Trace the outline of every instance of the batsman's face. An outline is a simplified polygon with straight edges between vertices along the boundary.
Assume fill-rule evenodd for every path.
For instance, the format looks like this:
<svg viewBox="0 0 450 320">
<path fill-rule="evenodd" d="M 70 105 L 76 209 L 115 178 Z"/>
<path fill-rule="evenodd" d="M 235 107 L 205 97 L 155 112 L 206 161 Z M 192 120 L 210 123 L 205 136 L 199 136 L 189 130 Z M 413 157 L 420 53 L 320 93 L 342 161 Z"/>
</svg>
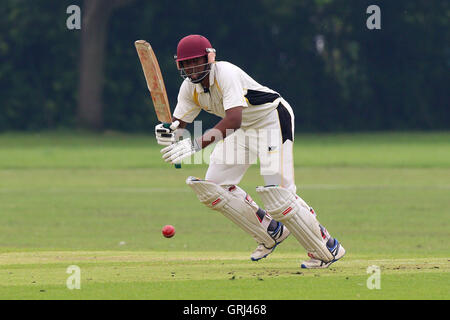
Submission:
<svg viewBox="0 0 450 320">
<path fill-rule="evenodd" d="M 182 66 L 187 76 L 193 80 L 196 80 L 203 76 L 203 74 L 207 69 L 207 58 L 205 57 L 199 57 L 197 58 L 191 59 L 183 61 L 182 62 Z"/>
</svg>

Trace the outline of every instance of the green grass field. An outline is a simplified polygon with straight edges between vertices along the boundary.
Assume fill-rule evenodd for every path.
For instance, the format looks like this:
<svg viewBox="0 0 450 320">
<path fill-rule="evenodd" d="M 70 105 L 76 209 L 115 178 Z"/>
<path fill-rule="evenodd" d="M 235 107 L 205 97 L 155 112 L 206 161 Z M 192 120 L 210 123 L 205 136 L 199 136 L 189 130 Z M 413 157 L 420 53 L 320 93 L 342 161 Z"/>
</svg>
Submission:
<svg viewBox="0 0 450 320">
<path fill-rule="evenodd" d="M 291 236 L 268 258 L 255 263 L 248 257 L 255 247 L 254 241 L 220 214 L 203 206 L 184 181 L 189 175 L 204 177 L 206 165 L 185 165 L 178 171 L 163 162 L 153 136 L 110 133 L 99 135 L 71 132 L 53 132 L 36 134 L 9 133 L 0 135 L 0 299 L 175 299 L 179 300 L 216 299 L 450 299 L 450 281 L 450 133 L 397 133 L 318 135 L 297 135 L 295 145 L 295 172 L 299 195 L 315 208 L 320 221 L 346 247 L 347 255 L 327 270 L 302 270 L 299 265 L 307 256 L 296 240 Z M 256 166 L 247 172 L 241 185 L 259 203 L 254 187 L 264 184 Z M 70 290 L 66 288 L 67 269 L 71 264 L 81 268 L 81 290 Z M 366 271 L 371 264 L 381 268 L 381 288 L 370 290 L 365 286 L 369 275 Z M 171 239 L 162 238 L 161 229 L 166 224 L 174 225 L 178 233 Z"/>
</svg>

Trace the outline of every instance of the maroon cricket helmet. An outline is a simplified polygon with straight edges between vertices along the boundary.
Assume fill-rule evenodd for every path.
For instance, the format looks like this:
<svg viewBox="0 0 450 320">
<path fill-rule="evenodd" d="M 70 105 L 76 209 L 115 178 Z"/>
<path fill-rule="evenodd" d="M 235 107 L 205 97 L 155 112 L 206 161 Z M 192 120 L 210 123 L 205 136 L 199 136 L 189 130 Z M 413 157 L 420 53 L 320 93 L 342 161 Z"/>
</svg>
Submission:
<svg viewBox="0 0 450 320">
<path fill-rule="evenodd" d="M 202 81 L 209 73 L 211 69 L 211 64 L 215 63 L 216 50 L 212 48 L 211 44 L 207 38 L 203 36 L 199 35 L 190 35 L 181 39 L 178 44 L 177 49 L 177 54 L 173 57 L 175 58 L 177 67 L 180 72 L 181 77 L 184 79 L 188 78 L 192 83 L 198 83 Z M 203 56 L 207 56 L 207 63 L 198 66 L 204 66 L 204 70 L 200 72 L 194 73 L 187 73 L 182 64 L 186 60 L 198 58 Z M 199 75 L 201 76 L 195 76 L 195 74 Z"/>
<path fill-rule="evenodd" d="M 188 35 L 180 40 L 177 47 L 177 53 L 175 57 L 177 63 L 185 60 L 192 59 L 208 55 L 210 53 L 215 52 L 210 42 L 206 37 L 199 35 Z"/>
</svg>

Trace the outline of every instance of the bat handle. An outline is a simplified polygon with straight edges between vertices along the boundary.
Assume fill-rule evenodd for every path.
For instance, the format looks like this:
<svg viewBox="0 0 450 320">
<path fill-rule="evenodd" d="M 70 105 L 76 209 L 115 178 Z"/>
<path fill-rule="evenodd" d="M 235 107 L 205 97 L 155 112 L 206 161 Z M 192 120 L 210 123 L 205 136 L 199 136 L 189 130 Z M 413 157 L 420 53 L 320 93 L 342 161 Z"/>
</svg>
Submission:
<svg viewBox="0 0 450 320">
<path fill-rule="evenodd" d="M 166 129 L 170 129 L 171 124 L 169 123 L 163 123 L 163 127 L 168 128 Z M 181 169 L 181 164 L 174 164 L 174 167 L 177 169 Z"/>
</svg>

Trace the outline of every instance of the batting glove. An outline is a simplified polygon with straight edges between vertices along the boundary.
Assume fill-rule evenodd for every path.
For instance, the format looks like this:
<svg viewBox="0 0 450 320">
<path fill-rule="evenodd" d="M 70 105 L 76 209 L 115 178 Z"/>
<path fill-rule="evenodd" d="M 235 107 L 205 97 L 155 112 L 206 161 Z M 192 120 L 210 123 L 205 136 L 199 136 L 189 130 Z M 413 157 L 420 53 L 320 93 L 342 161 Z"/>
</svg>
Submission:
<svg viewBox="0 0 450 320">
<path fill-rule="evenodd" d="M 192 143 L 190 138 L 182 140 L 167 147 L 162 149 L 161 152 L 163 154 L 162 158 L 167 162 L 169 162 L 173 164 L 177 164 L 181 163 L 181 160 L 192 155 L 193 154 L 201 150 L 201 147 L 196 140 Z"/>
<path fill-rule="evenodd" d="M 176 131 L 180 123 L 178 120 L 169 125 L 167 124 L 161 123 L 155 126 L 155 134 L 157 141 L 158 144 L 167 146 L 172 144 L 177 141 L 176 140 Z"/>
</svg>

